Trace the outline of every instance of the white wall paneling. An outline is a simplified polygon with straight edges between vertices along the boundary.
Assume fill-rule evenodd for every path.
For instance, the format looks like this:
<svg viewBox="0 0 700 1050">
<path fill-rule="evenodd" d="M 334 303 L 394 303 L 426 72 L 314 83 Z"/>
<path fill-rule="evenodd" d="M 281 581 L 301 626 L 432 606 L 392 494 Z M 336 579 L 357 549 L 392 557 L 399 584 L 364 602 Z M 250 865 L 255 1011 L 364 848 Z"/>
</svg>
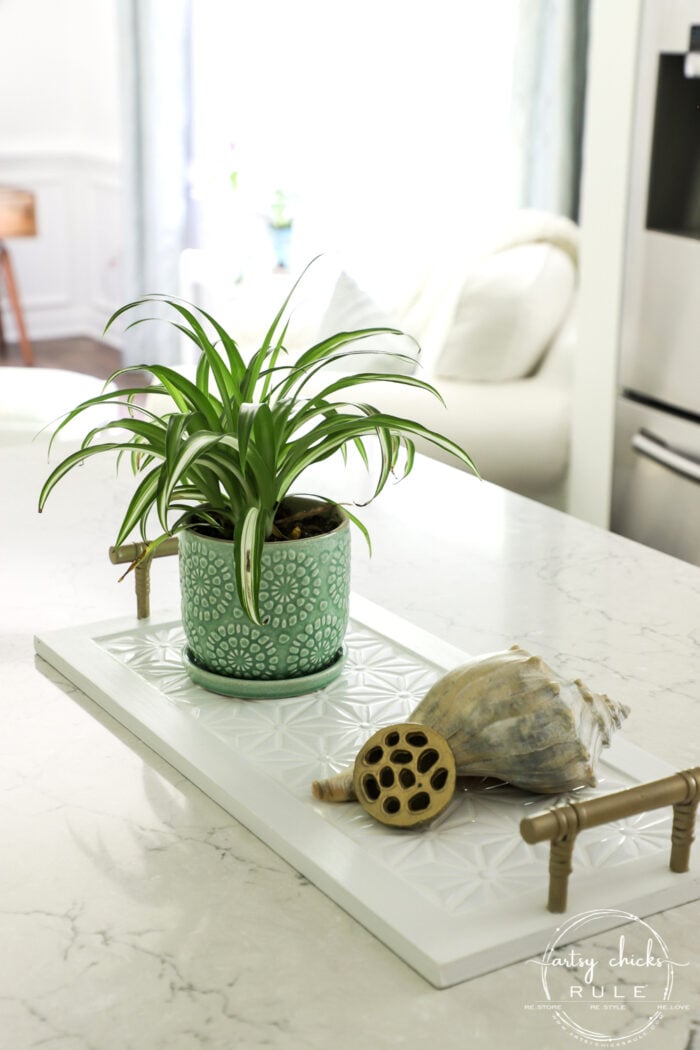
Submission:
<svg viewBox="0 0 700 1050">
<path fill-rule="evenodd" d="M 38 235 L 34 238 L 19 238 L 8 241 L 30 338 L 34 339 L 81 335 L 100 337 L 107 318 L 123 301 L 123 254 L 122 187 L 120 167 L 114 158 L 97 156 L 80 150 L 45 151 L 36 150 L 0 154 L 0 182 L 23 187 L 36 193 Z M 14 321 L 3 299 L 3 317 L 7 338 L 12 341 L 16 338 Z"/>
</svg>

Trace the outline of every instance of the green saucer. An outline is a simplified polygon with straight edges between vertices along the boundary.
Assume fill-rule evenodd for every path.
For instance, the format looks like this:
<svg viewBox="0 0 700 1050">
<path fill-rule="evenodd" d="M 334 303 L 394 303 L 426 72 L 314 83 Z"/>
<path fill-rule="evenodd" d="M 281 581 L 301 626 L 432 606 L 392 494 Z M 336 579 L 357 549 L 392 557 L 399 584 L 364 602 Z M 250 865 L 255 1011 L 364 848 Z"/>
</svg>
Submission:
<svg viewBox="0 0 700 1050">
<path fill-rule="evenodd" d="M 182 651 L 183 664 L 190 678 L 197 684 L 208 690 L 222 695 L 244 699 L 277 699 L 294 697 L 322 689 L 335 680 L 340 674 L 346 661 L 347 651 L 345 645 L 340 649 L 332 663 L 320 670 L 308 675 L 282 679 L 243 679 L 230 677 L 206 670 L 198 665 L 191 656 L 186 645 Z"/>
</svg>

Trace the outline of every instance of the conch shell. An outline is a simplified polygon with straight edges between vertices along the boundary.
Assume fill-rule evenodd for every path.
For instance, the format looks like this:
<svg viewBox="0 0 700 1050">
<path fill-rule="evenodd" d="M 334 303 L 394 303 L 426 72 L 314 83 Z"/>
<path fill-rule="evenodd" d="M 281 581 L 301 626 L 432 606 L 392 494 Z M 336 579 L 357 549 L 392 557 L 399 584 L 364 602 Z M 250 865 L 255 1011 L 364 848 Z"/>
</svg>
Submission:
<svg viewBox="0 0 700 1050">
<path fill-rule="evenodd" d="M 570 682 L 556 673 L 541 659 L 518 647 L 476 658 L 451 671 L 435 683 L 407 721 L 428 727 L 445 739 L 453 755 L 457 776 L 494 777 L 531 792 L 552 794 L 596 784 L 595 773 L 601 747 L 609 745 L 612 733 L 629 713 L 628 707 L 590 690 L 578 679 Z M 331 802 L 357 798 L 364 803 L 359 783 L 358 761 L 366 750 L 366 745 L 353 768 L 312 786 L 314 797 Z M 378 773 L 391 780 L 385 765 Z M 391 767 L 392 754 L 387 750 L 386 763 Z M 403 763 L 411 762 L 403 749 Z"/>
</svg>

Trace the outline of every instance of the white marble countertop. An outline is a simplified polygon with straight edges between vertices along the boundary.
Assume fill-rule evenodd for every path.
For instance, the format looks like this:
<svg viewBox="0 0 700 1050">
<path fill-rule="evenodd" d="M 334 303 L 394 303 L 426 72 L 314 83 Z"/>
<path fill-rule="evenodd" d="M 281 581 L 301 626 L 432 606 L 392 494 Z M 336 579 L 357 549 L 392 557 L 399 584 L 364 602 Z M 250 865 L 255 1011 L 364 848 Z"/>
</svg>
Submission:
<svg viewBox="0 0 700 1050">
<path fill-rule="evenodd" d="M 113 484 L 114 466 L 92 461 L 60 485 L 40 518 L 35 501 L 47 468 L 44 448 L 0 451 L 1 506 L 0 591 L 2 595 L 0 777 L 0 1032 L 2 1045 L 15 1050 L 46 1045 L 55 1050 L 189 1050 L 202 1047 L 357 1050 L 361 1046 L 418 1048 L 569 1047 L 576 1041 L 547 1015 L 524 1010 L 535 997 L 536 967 L 516 965 L 438 992 L 231 817 L 33 654 L 33 633 L 132 613 L 134 593 L 106 558 L 130 479 L 127 471 Z M 631 705 L 625 732 L 630 740 L 678 768 L 700 764 L 700 570 L 428 461 L 420 461 L 411 479 L 390 488 L 364 514 L 375 545 L 371 562 L 358 535 L 353 540 L 353 589 L 465 650 L 476 654 L 518 642 L 573 675 Z M 677 973 L 674 998 L 685 1005 L 640 1041 L 647 1050 L 687 1048 L 700 1017 L 700 901 L 654 916 L 654 927 L 685 966 Z M 153 607 L 177 604 L 177 565 L 167 558 L 152 568 Z"/>
</svg>

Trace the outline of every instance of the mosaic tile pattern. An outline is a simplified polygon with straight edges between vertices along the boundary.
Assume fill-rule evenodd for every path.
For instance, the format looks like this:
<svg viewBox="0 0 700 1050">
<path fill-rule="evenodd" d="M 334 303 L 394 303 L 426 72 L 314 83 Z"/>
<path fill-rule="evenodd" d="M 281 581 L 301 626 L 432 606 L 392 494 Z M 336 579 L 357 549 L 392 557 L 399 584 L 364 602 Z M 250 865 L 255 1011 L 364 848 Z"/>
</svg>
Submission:
<svg viewBox="0 0 700 1050">
<path fill-rule="evenodd" d="M 399 831 L 379 825 L 356 804 L 332 806 L 311 801 L 310 782 L 350 766 L 361 745 L 380 727 L 405 720 L 443 670 L 357 622 L 351 622 L 347 637 L 348 659 L 342 676 L 323 691 L 294 699 L 247 701 L 218 697 L 193 684 L 181 666 L 180 653 L 185 642 L 182 626 L 176 622 L 100 638 L 97 644 L 160 691 L 168 702 L 184 708 L 214 735 L 281 784 L 291 794 L 315 806 L 320 815 L 358 843 L 371 855 L 448 914 L 460 915 L 486 904 L 512 899 L 544 886 L 548 845 L 528 846 L 519 835 L 521 817 L 546 810 L 558 802 L 608 793 L 633 785 L 633 781 L 605 764 L 603 753 L 598 787 L 559 797 L 533 795 L 494 782 L 472 781 L 429 828 L 421 831 Z M 667 849 L 670 836 L 670 811 L 660 810 L 587 831 L 579 837 L 576 847 L 576 871 L 612 865 Z"/>
</svg>

